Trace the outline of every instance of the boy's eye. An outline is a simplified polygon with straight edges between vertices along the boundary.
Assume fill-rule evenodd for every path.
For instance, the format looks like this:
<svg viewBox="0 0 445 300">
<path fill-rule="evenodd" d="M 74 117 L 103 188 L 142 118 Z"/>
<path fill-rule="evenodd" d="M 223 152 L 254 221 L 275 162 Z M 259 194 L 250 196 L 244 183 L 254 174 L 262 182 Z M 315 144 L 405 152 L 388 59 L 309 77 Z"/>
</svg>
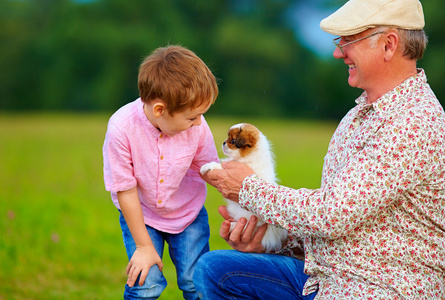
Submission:
<svg viewBox="0 0 445 300">
<path fill-rule="evenodd" d="M 193 121 L 197 120 L 197 117 L 193 117 L 195 118 L 191 118 L 190 121 Z"/>
</svg>

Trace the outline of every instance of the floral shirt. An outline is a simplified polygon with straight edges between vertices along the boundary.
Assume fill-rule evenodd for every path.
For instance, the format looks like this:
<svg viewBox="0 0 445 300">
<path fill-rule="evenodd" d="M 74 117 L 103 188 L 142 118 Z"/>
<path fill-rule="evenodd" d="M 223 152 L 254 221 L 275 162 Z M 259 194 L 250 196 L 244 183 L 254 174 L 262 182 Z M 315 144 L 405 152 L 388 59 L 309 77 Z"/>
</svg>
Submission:
<svg viewBox="0 0 445 300">
<path fill-rule="evenodd" d="M 303 245 L 305 253 L 305 273 L 311 275 L 302 292 L 306 295 L 319 290 L 315 299 L 445 299 L 445 115 L 443 109 L 427 83 L 424 71 L 419 69 L 418 74 L 410 78 L 371 104 L 367 104 L 366 91 L 357 100 L 357 105 L 343 118 L 332 138 L 325 159 L 321 187 L 317 189 L 294 189 L 270 184 L 253 175 L 244 180 L 240 193 L 240 205 L 257 213 L 271 224 L 277 224 L 289 231 L 289 237 L 286 248 L 291 249 Z"/>
</svg>

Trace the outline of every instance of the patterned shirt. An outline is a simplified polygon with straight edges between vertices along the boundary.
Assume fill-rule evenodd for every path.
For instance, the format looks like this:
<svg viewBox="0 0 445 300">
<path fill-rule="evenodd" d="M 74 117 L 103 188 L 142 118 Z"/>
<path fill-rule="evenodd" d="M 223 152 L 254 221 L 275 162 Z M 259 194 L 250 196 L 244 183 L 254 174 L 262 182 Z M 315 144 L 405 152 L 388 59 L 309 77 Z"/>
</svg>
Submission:
<svg viewBox="0 0 445 300">
<path fill-rule="evenodd" d="M 240 205 L 257 213 L 271 224 L 277 224 L 289 231 L 289 237 L 286 248 L 305 247 L 305 273 L 311 275 L 304 288 L 305 295 L 318 290 L 316 299 L 445 299 L 445 115 L 442 107 L 427 83 L 424 71 L 419 69 L 418 74 L 410 78 L 371 104 L 367 104 L 367 95 L 365 91 L 357 100 L 357 104 L 341 121 L 330 142 L 323 169 L 322 183 L 319 189 L 294 189 L 270 184 L 253 175 L 244 180 L 240 193 Z"/>
</svg>

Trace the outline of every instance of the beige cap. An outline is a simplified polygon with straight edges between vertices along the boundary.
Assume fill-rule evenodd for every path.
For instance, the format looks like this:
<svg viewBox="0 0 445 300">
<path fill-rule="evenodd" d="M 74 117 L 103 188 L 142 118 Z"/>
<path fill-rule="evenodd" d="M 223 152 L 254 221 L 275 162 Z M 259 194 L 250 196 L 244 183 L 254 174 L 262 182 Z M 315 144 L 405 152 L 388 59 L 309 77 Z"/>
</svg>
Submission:
<svg viewBox="0 0 445 300">
<path fill-rule="evenodd" d="M 353 35 L 378 26 L 389 26 L 403 29 L 416 30 L 423 29 L 425 22 L 421 3 L 417 0 L 350 0 L 335 12 L 321 21 L 320 25 L 321 29 L 333 35 L 344 36 Z"/>
</svg>

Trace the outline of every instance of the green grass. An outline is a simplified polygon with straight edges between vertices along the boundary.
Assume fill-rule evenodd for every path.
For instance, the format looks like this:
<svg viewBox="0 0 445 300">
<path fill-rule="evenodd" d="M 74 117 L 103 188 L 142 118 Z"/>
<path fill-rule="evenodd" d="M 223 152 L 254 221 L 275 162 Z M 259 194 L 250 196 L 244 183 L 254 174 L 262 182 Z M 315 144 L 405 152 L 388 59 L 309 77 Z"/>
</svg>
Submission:
<svg viewBox="0 0 445 300">
<path fill-rule="evenodd" d="M 123 287 L 126 280 L 125 268 L 127 263 L 125 251 L 122 241 L 117 212 L 104 188 L 102 176 L 102 156 L 101 149 L 109 115 L 57 114 L 2 114 L 0 116 L 0 233 L 0 299 L 122 299 Z M 258 126 L 268 137 L 276 154 L 278 176 L 282 184 L 296 188 L 300 187 L 319 188 L 323 160 L 329 141 L 336 124 L 310 121 L 286 121 L 240 118 L 209 118 L 208 122 L 214 134 L 215 142 L 219 150 L 229 127 L 238 122 L 250 122 Z M 211 230 L 211 250 L 227 248 L 227 244 L 219 237 L 219 227 L 222 221 L 216 208 L 224 203 L 216 190 L 210 186 L 206 205 L 209 215 Z M 160 299 L 183 299 L 177 287 L 174 267 L 166 253 L 163 260 L 165 265 L 164 271 L 169 284 Z"/>
</svg>

